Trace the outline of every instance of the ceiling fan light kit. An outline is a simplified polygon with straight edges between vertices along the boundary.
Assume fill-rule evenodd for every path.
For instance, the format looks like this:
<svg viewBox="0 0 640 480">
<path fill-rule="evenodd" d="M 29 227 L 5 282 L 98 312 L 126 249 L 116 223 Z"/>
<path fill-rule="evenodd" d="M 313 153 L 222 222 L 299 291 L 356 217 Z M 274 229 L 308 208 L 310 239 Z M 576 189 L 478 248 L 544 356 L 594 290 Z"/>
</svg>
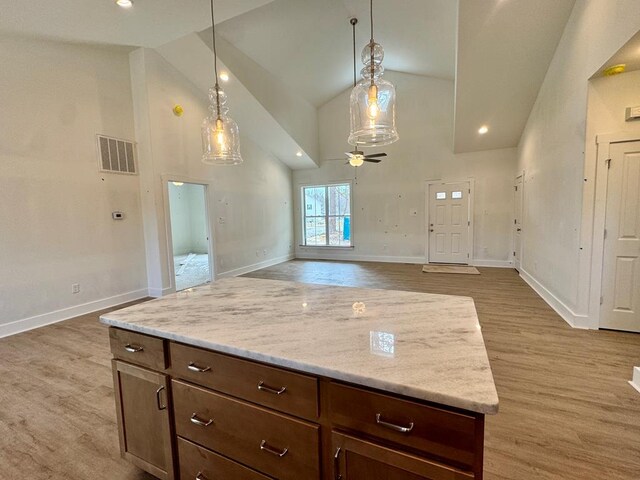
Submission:
<svg viewBox="0 0 640 480">
<path fill-rule="evenodd" d="M 228 115 L 227 96 L 221 89 L 218 82 L 217 59 L 214 12 L 213 0 L 211 0 L 212 33 L 214 62 L 215 84 L 209 91 L 209 114 L 203 121 L 201 129 L 203 149 L 202 162 L 209 165 L 236 165 L 243 162 L 240 152 L 239 130 L 235 121 Z"/>
<path fill-rule="evenodd" d="M 363 78 L 354 86 L 350 96 L 350 122 L 351 130 L 348 140 L 349 144 L 358 147 L 371 147 L 388 145 L 397 141 L 399 137 L 396 128 L 396 93 L 394 85 L 390 82 L 382 78 L 384 70 L 382 63 L 385 54 L 382 46 L 374 41 L 373 28 L 373 0 L 370 0 L 371 24 L 371 38 L 369 44 L 365 46 L 362 52 L 362 61 L 364 65 L 361 72 Z"/>
</svg>

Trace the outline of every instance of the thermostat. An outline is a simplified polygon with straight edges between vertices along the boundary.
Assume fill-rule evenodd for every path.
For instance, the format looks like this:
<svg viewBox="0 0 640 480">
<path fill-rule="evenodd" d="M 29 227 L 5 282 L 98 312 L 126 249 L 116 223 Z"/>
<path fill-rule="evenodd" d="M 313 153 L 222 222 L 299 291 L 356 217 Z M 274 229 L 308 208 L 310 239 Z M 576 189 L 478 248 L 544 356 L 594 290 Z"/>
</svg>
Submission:
<svg viewBox="0 0 640 480">
<path fill-rule="evenodd" d="M 117 212 L 112 212 L 112 216 L 113 220 L 123 220 L 124 218 L 124 214 L 123 212 L 115 211 Z"/>
<path fill-rule="evenodd" d="M 625 120 L 628 121 L 640 120 L 640 106 L 635 106 L 637 107 L 630 107 L 626 108 L 626 111 Z"/>
</svg>

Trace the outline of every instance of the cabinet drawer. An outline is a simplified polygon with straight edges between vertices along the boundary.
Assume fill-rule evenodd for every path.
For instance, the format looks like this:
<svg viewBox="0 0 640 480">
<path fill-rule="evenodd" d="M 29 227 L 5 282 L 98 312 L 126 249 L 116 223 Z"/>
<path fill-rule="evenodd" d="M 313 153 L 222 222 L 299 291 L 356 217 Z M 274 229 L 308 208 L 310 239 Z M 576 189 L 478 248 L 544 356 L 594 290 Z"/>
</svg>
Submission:
<svg viewBox="0 0 640 480">
<path fill-rule="evenodd" d="M 376 478 L 388 480 L 475 480 L 473 473 L 464 471 L 410 454 L 398 451 L 350 436 L 332 432 L 332 442 L 334 455 L 333 478 L 340 478 L 346 480 L 372 479 Z"/>
<path fill-rule="evenodd" d="M 178 435 L 280 480 L 319 479 L 319 426 L 289 417 L 173 379 L 173 402 L 176 431 Z"/>
<path fill-rule="evenodd" d="M 271 480 L 270 477 L 265 476 L 217 454 L 179 437 L 177 442 L 179 455 L 180 475 L 180 479 L 190 480 L 198 478 L 198 480 L 213 480 L 217 479 L 234 480 Z"/>
<path fill-rule="evenodd" d="M 335 383 L 330 383 L 329 388 L 331 422 L 334 425 L 357 431 L 431 454 L 471 470 L 477 465 L 478 457 L 482 459 L 482 447 L 478 448 L 476 434 L 483 435 L 483 421 L 473 416 L 428 406 L 397 398 Z"/>
<path fill-rule="evenodd" d="M 283 370 L 209 351 L 171 342 L 170 346 L 171 370 L 174 376 L 230 395 L 297 416 L 313 420 L 318 418 L 318 382 L 316 378 Z"/>
<path fill-rule="evenodd" d="M 162 339 L 126 330 L 110 327 L 109 332 L 111 350 L 114 357 L 132 363 L 148 367 L 154 370 L 163 370 L 167 367 L 165 351 L 165 341 Z"/>
</svg>

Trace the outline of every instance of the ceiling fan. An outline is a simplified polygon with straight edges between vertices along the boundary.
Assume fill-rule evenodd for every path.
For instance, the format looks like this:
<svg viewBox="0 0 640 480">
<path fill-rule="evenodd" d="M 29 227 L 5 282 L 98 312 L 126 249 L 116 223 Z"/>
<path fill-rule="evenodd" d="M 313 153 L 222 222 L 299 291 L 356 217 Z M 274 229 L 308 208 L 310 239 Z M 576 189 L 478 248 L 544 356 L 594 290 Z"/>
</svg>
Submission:
<svg viewBox="0 0 640 480">
<path fill-rule="evenodd" d="M 382 162 L 381 157 L 385 157 L 388 155 L 385 153 L 364 154 L 364 152 L 355 149 L 350 152 L 345 152 L 348 161 L 346 163 L 352 166 L 357 167 L 361 166 L 365 162 L 378 163 Z"/>
</svg>

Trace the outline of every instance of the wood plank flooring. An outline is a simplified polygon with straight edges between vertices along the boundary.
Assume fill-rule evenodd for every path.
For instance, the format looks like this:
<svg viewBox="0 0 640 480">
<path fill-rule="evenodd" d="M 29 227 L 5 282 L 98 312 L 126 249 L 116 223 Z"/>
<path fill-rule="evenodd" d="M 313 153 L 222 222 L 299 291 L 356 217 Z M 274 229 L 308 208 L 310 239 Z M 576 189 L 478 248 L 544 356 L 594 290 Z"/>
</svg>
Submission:
<svg viewBox="0 0 640 480">
<path fill-rule="evenodd" d="M 640 365 L 640 335 L 603 331 L 573 330 L 530 289 L 513 270 L 480 268 L 481 275 L 423 274 L 419 265 L 293 261 L 251 273 L 247 276 L 328 284 L 418 291 L 471 296 L 475 300 L 500 398 L 500 414 L 486 419 L 485 478 L 489 480 L 593 480 L 640 480 L 640 395 L 627 383 L 634 365 Z M 0 340 L 0 480 L 20 478 L 62 480 L 148 480 L 153 479 L 119 458 L 107 329 L 96 322 L 99 313 L 95 313 Z"/>
</svg>

